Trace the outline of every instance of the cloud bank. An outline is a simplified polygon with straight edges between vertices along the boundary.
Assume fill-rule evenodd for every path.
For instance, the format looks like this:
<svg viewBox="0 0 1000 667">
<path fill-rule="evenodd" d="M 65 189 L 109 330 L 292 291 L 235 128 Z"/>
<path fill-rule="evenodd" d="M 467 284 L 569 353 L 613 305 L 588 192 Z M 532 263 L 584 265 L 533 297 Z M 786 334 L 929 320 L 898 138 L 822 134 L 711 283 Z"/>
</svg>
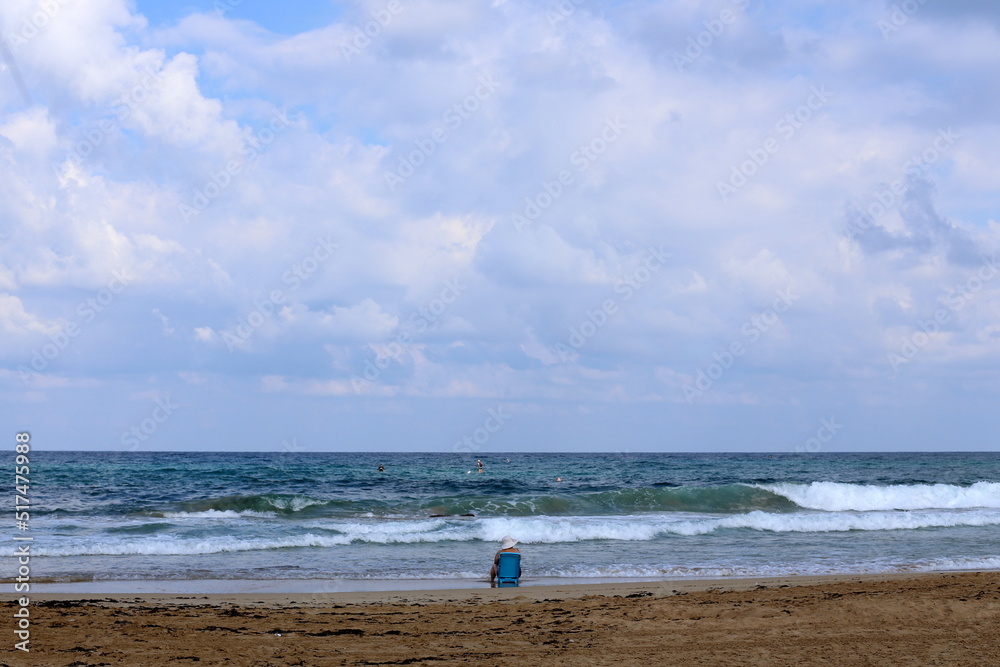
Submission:
<svg viewBox="0 0 1000 667">
<path fill-rule="evenodd" d="M 480 447 L 497 449 L 722 449 L 793 450 L 832 415 L 845 424 L 827 448 L 980 449 L 998 445 L 990 425 L 1000 366 L 1000 229 L 998 225 L 1000 12 L 982 3 L 686 2 L 349 2 L 334 15 L 306 4 L 294 27 L 281 11 L 219 2 L 181 13 L 172 4 L 13 0 L 0 8 L 0 25 L 7 48 L 0 84 L 0 381 L 9 422 L 47 436 L 53 448 L 124 448 L 122 437 L 169 396 L 179 407 L 137 446 L 152 449 L 277 449 L 295 437 L 314 449 L 419 449 L 448 451 L 500 404 L 513 416 Z"/>
</svg>

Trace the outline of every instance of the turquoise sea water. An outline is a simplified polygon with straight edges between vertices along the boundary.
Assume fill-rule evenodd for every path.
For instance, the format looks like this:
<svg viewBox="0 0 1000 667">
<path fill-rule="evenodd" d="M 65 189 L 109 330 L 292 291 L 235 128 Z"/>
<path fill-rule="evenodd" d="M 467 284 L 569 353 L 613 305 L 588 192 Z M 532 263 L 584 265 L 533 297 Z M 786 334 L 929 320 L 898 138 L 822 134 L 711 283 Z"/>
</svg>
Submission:
<svg viewBox="0 0 1000 667">
<path fill-rule="evenodd" d="M 1000 453 L 900 454 L 483 454 L 484 474 L 477 473 L 475 456 L 449 454 L 32 452 L 32 579 L 36 582 L 171 580 L 439 580 L 483 581 L 500 538 L 508 534 L 521 541 L 526 584 L 542 579 L 677 578 L 1000 568 Z M 12 576 L 14 558 L 4 558 L 4 577 Z"/>
</svg>

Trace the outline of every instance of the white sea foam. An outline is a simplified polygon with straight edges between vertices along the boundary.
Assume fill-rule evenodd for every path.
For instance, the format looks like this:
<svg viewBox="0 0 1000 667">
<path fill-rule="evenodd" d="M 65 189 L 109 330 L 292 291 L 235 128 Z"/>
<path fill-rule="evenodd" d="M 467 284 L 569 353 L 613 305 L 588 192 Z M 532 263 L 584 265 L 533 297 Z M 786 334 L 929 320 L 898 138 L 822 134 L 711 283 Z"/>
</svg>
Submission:
<svg viewBox="0 0 1000 667">
<path fill-rule="evenodd" d="M 384 534 L 398 536 L 417 533 L 425 533 L 450 527 L 451 523 L 443 519 L 415 520 L 397 520 L 390 521 L 339 521 L 335 520 L 321 521 L 314 521 L 302 524 L 307 528 L 320 528 L 326 530 L 334 530 L 344 534 L 359 536 Z"/>
<path fill-rule="evenodd" d="M 723 517 L 684 518 L 657 516 L 619 518 L 581 517 L 555 519 L 542 517 L 493 519 L 483 519 L 481 533 L 483 540 L 496 541 L 506 534 L 517 535 L 524 542 L 548 543 L 593 540 L 649 540 L 662 535 L 702 535 L 725 529 L 749 529 L 779 533 L 834 532 L 919 529 L 943 527 L 1000 525 L 1000 512 L 984 510 L 966 511 L 837 513 L 770 513 L 759 511 Z"/>
<path fill-rule="evenodd" d="M 351 539 L 340 536 L 321 536 L 308 533 L 301 535 L 281 538 L 237 539 L 230 537 L 192 538 L 176 537 L 155 537 L 132 539 L 99 539 L 87 544 L 77 541 L 74 545 L 51 548 L 39 546 L 36 550 L 39 556 L 122 555 L 192 555 L 276 549 L 296 547 L 332 547 L 349 543 Z"/>
<path fill-rule="evenodd" d="M 663 516 L 651 515 L 642 517 L 542 517 L 492 518 L 482 520 L 477 527 L 478 539 L 490 542 L 498 542 L 506 535 L 517 535 L 522 542 L 547 543 L 574 542 L 585 540 L 605 540 L 644 541 L 653 539 L 675 520 Z"/>
<path fill-rule="evenodd" d="M 238 538 L 230 536 L 195 537 L 183 535 L 81 537 L 57 547 L 39 544 L 34 552 L 41 556 L 112 555 L 184 555 L 266 550 L 300 547 L 334 548 L 353 543 L 394 544 L 435 543 L 479 540 L 495 544 L 505 535 L 516 535 L 523 543 L 568 543 L 597 540 L 622 541 L 647 541 L 670 535 L 688 536 L 709 534 L 717 531 L 743 529 L 780 533 L 791 533 L 904 530 L 966 526 L 1000 526 L 1000 511 L 986 510 L 917 511 L 767 513 L 760 511 L 728 516 L 702 515 L 691 519 L 689 513 L 622 517 L 553 517 L 491 518 L 471 521 L 459 521 L 443 519 L 411 521 L 313 521 L 305 534 Z"/>
<path fill-rule="evenodd" d="M 795 565 L 722 565 L 698 567 L 619 565 L 612 564 L 596 567 L 573 567 L 549 568 L 531 572 L 534 576 L 543 577 L 578 578 L 605 578 L 693 579 L 702 578 L 733 577 L 786 576 L 808 574 L 814 575 L 838 573 L 847 569 L 833 565 L 825 564 Z M 850 571 L 858 572 L 868 570 L 856 568 Z"/>
<path fill-rule="evenodd" d="M 984 510 L 980 511 L 948 512 L 896 512 L 775 514 L 758 511 L 717 519 L 679 522 L 669 527 L 667 532 L 688 535 L 704 534 L 727 528 L 732 529 L 742 528 L 772 532 L 791 532 L 795 533 L 900 530 L 965 526 L 983 526 L 1000 525 L 1000 512 Z"/>
<path fill-rule="evenodd" d="M 810 484 L 799 484 L 785 483 L 769 485 L 759 485 L 758 487 L 787 498 L 803 508 L 838 512 L 847 510 L 862 511 L 904 509 L 958 509 L 987 508 L 1000 509 L 1000 483 L 990 482 L 979 482 L 969 486 L 961 486 L 946 484 L 924 484 L 877 486 L 827 482 L 814 482 Z"/>
<path fill-rule="evenodd" d="M 138 537 L 106 537 L 76 540 L 72 545 L 52 548 L 43 546 L 36 547 L 35 552 L 40 556 L 123 555 L 192 555 L 308 547 L 338 547 L 355 542 L 384 544 L 478 540 L 477 534 L 459 531 L 441 521 L 397 521 L 360 523 L 350 522 L 311 523 L 313 529 L 321 528 L 334 534 L 318 534 L 310 533 L 280 537 L 257 537 L 240 539 L 227 536 L 193 538 L 181 535 Z"/>
<path fill-rule="evenodd" d="M 930 559 L 916 563 L 911 568 L 918 571 L 943 571 L 966 570 L 977 570 L 1000 571 L 1000 556 L 988 557 L 973 558 L 969 557 L 961 558 L 948 558 Z"/>
<path fill-rule="evenodd" d="M 232 510 L 217 510 L 212 509 L 208 510 L 195 512 L 162 512 L 163 518 L 174 519 L 221 519 L 256 518 L 272 518 L 278 515 L 272 512 L 261 512 L 250 510 L 244 510 L 240 511 Z"/>
<path fill-rule="evenodd" d="M 305 496 L 296 495 L 289 497 L 276 497 L 270 496 L 266 497 L 267 503 L 281 510 L 296 512 L 300 511 L 308 507 L 325 504 L 326 501 Z"/>
</svg>

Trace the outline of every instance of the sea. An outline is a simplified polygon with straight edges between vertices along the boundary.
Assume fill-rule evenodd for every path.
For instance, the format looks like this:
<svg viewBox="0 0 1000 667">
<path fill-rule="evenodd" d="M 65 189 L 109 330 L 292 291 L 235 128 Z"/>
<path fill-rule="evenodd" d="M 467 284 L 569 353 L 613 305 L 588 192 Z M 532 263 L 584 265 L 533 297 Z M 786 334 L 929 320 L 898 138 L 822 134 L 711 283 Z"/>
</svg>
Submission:
<svg viewBox="0 0 1000 667">
<path fill-rule="evenodd" d="M 488 586 L 488 570 L 502 537 L 514 536 L 522 553 L 523 584 L 628 581 L 1000 569 L 1000 453 L 779 453 L 773 454 L 569 453 L 391 453 L 75 452 L 32 451 L 30 528 L 18 536 L 31 536 L 31 581 L 35 589 L 108 591 L 375 590 Z M 16 557 L 0 558 L 6 582 L 16 575 Z"/>
</svg>

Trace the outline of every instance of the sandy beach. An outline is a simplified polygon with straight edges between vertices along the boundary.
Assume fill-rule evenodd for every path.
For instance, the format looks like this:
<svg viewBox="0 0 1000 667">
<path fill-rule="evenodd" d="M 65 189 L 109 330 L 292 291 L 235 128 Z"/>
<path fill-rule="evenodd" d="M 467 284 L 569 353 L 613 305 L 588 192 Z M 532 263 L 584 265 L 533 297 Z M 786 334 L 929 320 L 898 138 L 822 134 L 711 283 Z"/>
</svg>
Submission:
<svg viewBox="0 0 1000 667">
<path fill-rule="evenodd" d="M 452 590 L 303 594 L 147 595 L 84 596 L 73 594 L 33 595 L 31 654 L 7 649 L 2 665 L 333 665 L 469 664 L 474 665 L 698 665 L 901 665 L 990 664 L 1000 643 L 1000 573 L 956 573 L 724 580 Z"/>
</svg>

